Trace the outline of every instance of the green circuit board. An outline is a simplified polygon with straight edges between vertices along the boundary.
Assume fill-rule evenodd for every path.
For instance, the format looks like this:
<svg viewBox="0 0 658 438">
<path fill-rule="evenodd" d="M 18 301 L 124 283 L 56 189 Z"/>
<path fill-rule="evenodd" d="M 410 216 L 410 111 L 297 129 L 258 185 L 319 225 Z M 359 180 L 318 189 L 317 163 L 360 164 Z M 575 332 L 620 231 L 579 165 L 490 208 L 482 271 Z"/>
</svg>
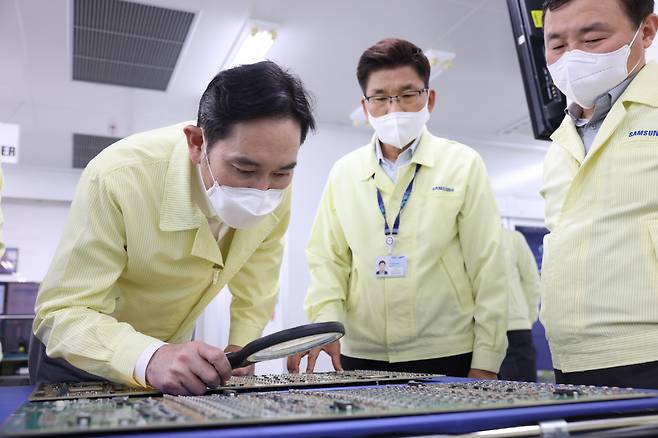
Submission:
<svg viewBox="0 0 658 438">
<path fill-rule="evenodd" d="M 2 432 L 8 436 L 53 435 L 71 435 L 98 432 L 123 432 L 131 430 L 148 430 L 211 427 L 230 427 L 259 424 L 293 423 L 311 421 L 326 421 L 346 419 L 399 416 L 497 409 L 655 397 L 657 393 L 631 389 L 493 381 L 476 381 L 452 383 L 426 383 L 416 382 L 368 387 L 324 389 L 295 389 L 260 392 L 241 392 L 234 390 L 226 390 L 220 393 L 201 396 L 180 396 L 87 398 L 26 403 L 6 421 Z"/>
<path fill-rule="evenodd" d="M 358 370 L 350 371 L 290 374 L 274 374 L 239 377 L 233 377 L 222 387 L 209 389 L 208 393 L 231 389 L 243 391 L 267 390 L 283 388 L 313 388 L 337 386 L 347 386 L 371 384 L 400 383 L 416 380 L 428 379 L 441 376 L 429 374 Z M 30 401 L 39 401 L 86 398 L 98 398 L 122 396 L 156 396 L 160 394 L 157 390 L 145 388 L 138 388 L 107 382 L 81 382 L 73 383 L 39 384 L 30 396 Z"/>
</svg>

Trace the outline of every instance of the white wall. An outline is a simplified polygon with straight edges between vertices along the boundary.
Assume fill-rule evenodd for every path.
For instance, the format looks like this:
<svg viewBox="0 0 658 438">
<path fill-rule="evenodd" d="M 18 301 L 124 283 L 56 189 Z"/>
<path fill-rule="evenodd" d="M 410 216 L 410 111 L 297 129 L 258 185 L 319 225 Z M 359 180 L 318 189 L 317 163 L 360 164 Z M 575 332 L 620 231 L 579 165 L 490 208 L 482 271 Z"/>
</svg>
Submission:
<svg viewBox="0 0 658 438">
<path fill-rule="evenodd" d="M 517 143 L 504 143 L 473 140 L 465 143 L 475 148 L 481 155 L 485 163 L 497 201 L 500 214 L 504 217 L 543 220 L 544 214 L 544 203 L 539 193 L 542 183 L 542 164 L 549 143 L 528 146 Z"/>
<path fill-rule="evenodd" d="M 59 241 L 69 210 L 69 203 L 58 201 L 44 201 L 3 198 L 2 203 L 2 209 L 5 219 L 3 230 L 6 247 L 19 247 L 18 276 L 0 276 L 0 281 L 12 280 L 40 282 L 46 273 Z"/>
<path fill-rule="evenodd" d="M 3 164 L 3 171 L 5 178 L 5 185 L 2 192 L 2 199 L 14 199 L 44 201 L 55 201 L 70 202 L 73 198 L 78 181 L 82 172 L 80 169 L 76 169 L 61 167 L 45 167 L 10 164 Z"/>
<path fill-rule="evenodd" d="M 4 164 L 3 168 L 5 183 L 2 195 L 2 211 L 4 215 L 3 235 L 6 246 L 19 248 L 18 273 L 14 276 L 0 276 L 0 281 L 11 280 L 40 282 L 46 274 L 63 230 L 70 206 L 81 171 L 76 169 L 35 167 L 11 164 Z"/>
</svg>

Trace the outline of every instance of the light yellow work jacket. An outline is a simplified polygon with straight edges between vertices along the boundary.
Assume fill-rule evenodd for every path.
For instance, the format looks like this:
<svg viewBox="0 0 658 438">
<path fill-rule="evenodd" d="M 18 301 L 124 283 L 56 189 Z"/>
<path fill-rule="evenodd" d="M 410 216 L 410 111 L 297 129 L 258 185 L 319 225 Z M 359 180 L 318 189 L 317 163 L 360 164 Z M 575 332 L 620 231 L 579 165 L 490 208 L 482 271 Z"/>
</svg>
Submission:
<svg viewBox="0 0 658 438">
<path fill-rule="evenodd" d="M 224 285 L 228 285 L 232 295 L 229 343 L 241 346 L 260 336 L 273 311 L 276 300 L 284 234 L 288 225 L 290 210 L 290 194 L 286 194 L 282 205 L 254 228 L 235 231 L 224 255 L 220 250 L 207 219 L 193 199 L 194 192 L 202 190 L 189 155 L 182 124 L 131 136 L 107 148 L 88 164 L 80 180 L 67 224 L 50 268 L 41 286 L 36 304 L 35 335 L 45 343 L 48 356 L 62 357 L 80 369 L 111 380 L 138 385 L 132 375 L 137 358 L 147 346 L 157 340 L 178 343 L 190 340 L 196 319 Z"/>
<path fill-rule="evenodd" d="M 509 286 L 509 302 L 508 331 L 515 330 L 529 330 L 537 319 L 539 311 L 540 289 L 540 280 L 536 262 L 524 236 L 518 231 L 504 229 L 502 236 L 503 245 L 507 267 Z"/>
<path fill-rule="evenodd" d="M 541 319 L 545 325 L 555 367 L 566 373 L 648 362 L 658 360 L 658 64 L 650 63 L 641 70 L 614 104 L 604 121 L 587 156 L 572 119 L 568 115 L 552 137 L 553 142 L 545 158 L 542 194 L 546 202 L 546 223 L 551 232 L 545 237 L 542 276 L 544 291 Z"/>
<path fill-rule="evenodd" d="M 458 143 L 435 137 L 425 130 L 409 164 L 400 168 L 394 184 L 377 162 L 374 141 L 340 159 L 331 170 L 307 247 L 311 279 L 304 306 L 311 321 L 339 320 L 346 324 L 346 334 L 342 341 L 342 353 L 353 357 L 394 362 L 429 359 L 473 352 L 472 367 L 497 372 L 505 354 L 507 319 L 507 288 L 503 255 L 500 245 L 501 226 L 495 202 L 482 160 L 475 151 Z M 409 200 L 401 215 L 401 223 L 393 254 L 408 257 L 408 274 L 402 278 L 378 278 L 375 273 L 377 259 L 387 254 L 384 231 L 384 220 L 378 206 L 376 190 L 381 190 L 390 226 L 394 223 L 405 191 L 414 174 L 417 164 L 421 164 Z"/>
</svg>

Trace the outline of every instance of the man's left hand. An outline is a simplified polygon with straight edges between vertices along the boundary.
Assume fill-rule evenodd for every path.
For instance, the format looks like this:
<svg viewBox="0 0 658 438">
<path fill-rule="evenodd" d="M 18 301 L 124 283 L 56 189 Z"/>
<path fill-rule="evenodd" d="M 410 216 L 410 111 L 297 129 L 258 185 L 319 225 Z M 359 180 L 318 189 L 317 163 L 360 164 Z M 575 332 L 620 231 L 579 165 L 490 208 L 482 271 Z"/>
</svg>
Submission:
<svg viewBox="0 0 658 438">
<path fill-rule="evenodd" d="M 237 368 L 232 371 L 232 376 L 253 376 L 255 373 L 255 364 L 252 364 L 245 367 Z M 224 350 L 226 353 L 231 352 L 235 352 L 239 351 L 243 348 L 235 345 L 228 345 Z"/>
<path fill-rule="evenodd" d="M 471 368 L 469 372 L 467 377 L 469 378 L 481 380 L 493 380 L 497 379 L 497 374 L 486 370 L 475 369 Z"/>
</svg>

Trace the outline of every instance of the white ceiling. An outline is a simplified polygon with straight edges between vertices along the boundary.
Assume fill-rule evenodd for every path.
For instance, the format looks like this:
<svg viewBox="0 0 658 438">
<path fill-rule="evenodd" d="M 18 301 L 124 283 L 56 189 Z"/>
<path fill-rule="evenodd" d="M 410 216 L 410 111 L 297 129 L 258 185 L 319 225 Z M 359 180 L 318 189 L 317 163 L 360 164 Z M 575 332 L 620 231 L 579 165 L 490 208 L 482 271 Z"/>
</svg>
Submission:
<svg viewBox="0 0 658 438">
<path fill-rule="evenodd" d="M 71 0 L 0 0 L 0 121 L 19 123 L 23 126 L 23 145 L 40 145 L 25 148 L 21 161 L 38 165 L 70 165 L 70 139 L 72 132 L 118 136 L 194 117 L 198 99 L 210 78 L 218 71 L 246 19 L 251 18 L 275 22 L 280 25 L 278 37 L 268 57 L 297 72 L 315 97 L 318 121 L 322 124 L 350 125 L 348 115 L 359 102 L 360 92 L 355 76 L 356 63 L 364 49 L 384 37 L 401 37 L 412 41 L 421 47 L 455 52 L 457 56 L 453 67 L 431 83 L 438 93 L 438 104 L 430 122 L 430 129 L 440 135 L 483 140 L 509 141 L 538 145 L 532 139 L 528 122 L 528 113 L 505 0 L 334 0 L 330 1 L 308 0 L 141 0 L 145 3 L 196 12 L 197 16 L 167 91 L 161 92 L 71 81 Z M 515 135 L 502 134 L 515 125 Z M 110 133 L 110 124 L 117 128 Z"/>
</svg>

